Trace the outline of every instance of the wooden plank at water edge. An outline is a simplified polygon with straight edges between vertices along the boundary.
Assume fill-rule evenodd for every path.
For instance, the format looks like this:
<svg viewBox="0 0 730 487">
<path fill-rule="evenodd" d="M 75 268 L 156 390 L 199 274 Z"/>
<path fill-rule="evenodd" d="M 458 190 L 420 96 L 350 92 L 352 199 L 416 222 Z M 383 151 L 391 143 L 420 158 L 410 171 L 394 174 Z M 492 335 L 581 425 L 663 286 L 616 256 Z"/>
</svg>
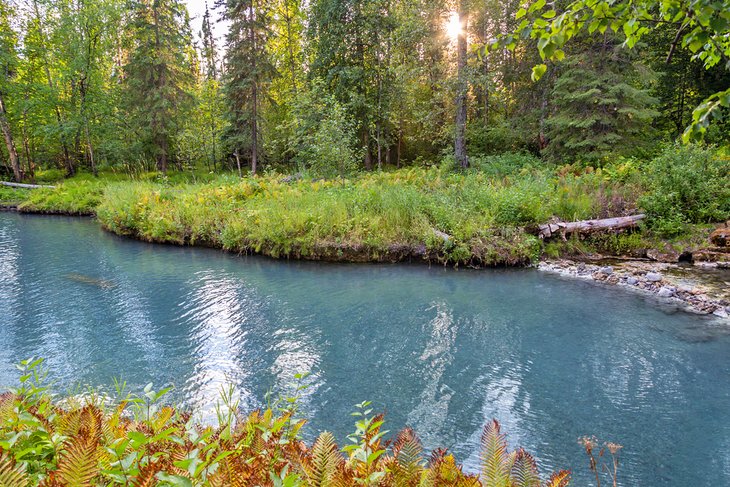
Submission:
<svg viewBox="0 0 730 487">
<path fill-rule="evenodd" d="M 542 239 L 547 239 L 557 234 L 564 237 L 570 233 L 588 234 L 603 231 L 609 231 L 635 227 L 639 221 L 645 218 L 645 214 L 640 214 L 622 217 L 615 217 L 603 219 L 585 220 L 573 222 L 556 222 L 539 225 L 537 234 Z"/>
</svg>

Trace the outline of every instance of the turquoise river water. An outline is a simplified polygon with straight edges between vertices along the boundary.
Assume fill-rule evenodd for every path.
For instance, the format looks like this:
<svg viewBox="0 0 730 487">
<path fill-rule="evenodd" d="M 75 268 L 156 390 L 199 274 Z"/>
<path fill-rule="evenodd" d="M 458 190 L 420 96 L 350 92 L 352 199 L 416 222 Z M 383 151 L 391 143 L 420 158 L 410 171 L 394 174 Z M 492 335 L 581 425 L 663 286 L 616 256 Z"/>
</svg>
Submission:
<svg viewBox="0 0 730 487">
<path fill-rule="evenodd" d="M 309 419 L 307 436 L 327 428 L 342 442 L 352 427 L 352 405 L 367 399 L 385 413 L 390 431 L 409 425 L 416 429 L 427 448 L 448 447 L 470 471 L 478 468 L 478 442 L 482 427 L 491 417 L 502 421 L 512 446 L 521 445 L 537 455 L 542 472 L 565 467 L 574 471 L 574 486 L 593 485 L 587 462 L 576 438 L 589 434 L 624 445 L 619 476 L 621 486 L 730 486 L 730 334 L 726 324 L 677 311 L 620 290 L 555 277 L 532 270 L 464 270 L 422 265 L 339 265 L 237 256 L 214 250 L 146 244 L 105 233 L 94 220 L 0 213 L 0 386 L 12 385 L 18 374 L 12 364 L 31 356 L 45 357 L 61 392 L 79 383 L 109 390 L 114 377 L 124 378 L 134 390 L 148 383 L 175 386 L 174 399 L 205 416 L 210 415 L 221 385 L 233 384 L 244 408 L 260 407 L 268 390 L 290 392 L 296 373 L 311 372 L 301 406 Z"/>
</svg>

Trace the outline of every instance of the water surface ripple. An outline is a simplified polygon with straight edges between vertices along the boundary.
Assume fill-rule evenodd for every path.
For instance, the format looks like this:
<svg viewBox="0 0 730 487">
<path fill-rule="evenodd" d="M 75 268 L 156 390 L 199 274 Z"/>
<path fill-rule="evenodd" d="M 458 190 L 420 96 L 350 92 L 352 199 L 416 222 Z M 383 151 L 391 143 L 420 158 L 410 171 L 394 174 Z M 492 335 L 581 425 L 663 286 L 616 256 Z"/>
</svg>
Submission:
<svg viewBox="0 0 730 487">
<path fill-rule="evenodd" d="M 469 271 L 409 265 L 338 265 L 279 261 L 231 255 L 213 250 L 157 246 L 120 238 L 103 232 L 93 220 L 30 216 L 0 213 L 0 385 L 11 385 L 17 376 L 13 364 L 32 355 L 46 357 L 62 392 L 78 383 L 111 389 L 113 377 L 121 377 L 137 390 L 149 382 L 176 387 L 176 400 L 208 416 L 222 385 L 231 383 L 245 408 L 262 406 L 268 390 L 291 393 L 296 373 L 312 373 L 302 406 L 310 421 L 307 434 L 330 429 L 342 441 L 351 428 L 352 404 L 368 399 L 387 414 L 389 430 L 414 426 L 428 448 L 447 446 L 473 471 L 479 465 L 477 448 L 482 424 L 495 416 L 505 425 L 511 445 L 521 445 L 536 453 L 544 471 L 563 466 L 574 470 L 575 485 L 593 485 L 577 437 L 589 434 L 624 444 L 620 486 L 730 486 L 730 336 L 724 324 L 661 307 L 641 297 L 527 270 Z"/>
</svg>

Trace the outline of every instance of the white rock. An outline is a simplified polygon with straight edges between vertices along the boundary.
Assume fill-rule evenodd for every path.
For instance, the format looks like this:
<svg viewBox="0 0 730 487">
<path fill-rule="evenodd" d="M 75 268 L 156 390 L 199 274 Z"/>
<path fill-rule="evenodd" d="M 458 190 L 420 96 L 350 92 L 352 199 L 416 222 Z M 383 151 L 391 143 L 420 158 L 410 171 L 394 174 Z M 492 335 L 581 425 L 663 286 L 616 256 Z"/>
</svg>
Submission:
<svg viewBox="0 0 730 487">
<path fill-rule="evenodd" d="M 675 292 L 673 288 L 664 286 L 660 289 L 657 294 L 659 297 L 666 298 L 674 296 Z"/>
<path fill-rule="evenodd" d="M 651 282 L 658 282 L 662 280 L 662 276 L 660 273 L 654 272 L 648 272 L 646 275 L 646 279 Z"/>
</svg>

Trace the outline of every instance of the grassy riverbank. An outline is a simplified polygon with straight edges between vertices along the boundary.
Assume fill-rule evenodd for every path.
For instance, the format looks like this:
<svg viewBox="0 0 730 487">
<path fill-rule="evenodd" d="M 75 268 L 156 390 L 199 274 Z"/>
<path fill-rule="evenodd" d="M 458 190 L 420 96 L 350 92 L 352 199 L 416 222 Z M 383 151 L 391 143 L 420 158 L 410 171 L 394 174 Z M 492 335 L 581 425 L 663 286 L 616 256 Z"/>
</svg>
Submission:
<svg viewBox="0 0 730 487">
<path fill-rule="evenodd" d="M 728 161 L 710 151 L 693 148 L 669 148 L 659 160 L 645 164 L 629 159 L 598 169 L 574 166 L 548 167 L 527 155 L 507 155 L 477 160 L 473 170 L 458 173 L 438 167 L 402 169 L 390 172 L 359 174 L 349 179 L 323 180 L 272 173 L 256 177 L 214 176 L 179 173 L 170 178 L 150 173 L 133 179 L 111 173 L 97 179 L 83 176 L 59 182 L 56 189 L 18 190 L 0 188 L 0 201 L 16 203 L 22 212 L 95 214 L 103 226 L 112 232 L 154 242 L 210 246 L 237 252 L 253 252 L 278 257 L 355 261 L 395 261 L 415 258 L 478 266 L 527 264 L 545 253 L 550 256 L 597 251 L 619 254 L 637 253 L 652 247 L 693 245 L 705 240 L 710 225 L 692 225 L 730 218 Z M 649 215 L 647 226 L 637 233 L 545 244 L 524 229 L 557 217 L 565 221 L 633 214 L 645 210 Z"/>
</svg>

